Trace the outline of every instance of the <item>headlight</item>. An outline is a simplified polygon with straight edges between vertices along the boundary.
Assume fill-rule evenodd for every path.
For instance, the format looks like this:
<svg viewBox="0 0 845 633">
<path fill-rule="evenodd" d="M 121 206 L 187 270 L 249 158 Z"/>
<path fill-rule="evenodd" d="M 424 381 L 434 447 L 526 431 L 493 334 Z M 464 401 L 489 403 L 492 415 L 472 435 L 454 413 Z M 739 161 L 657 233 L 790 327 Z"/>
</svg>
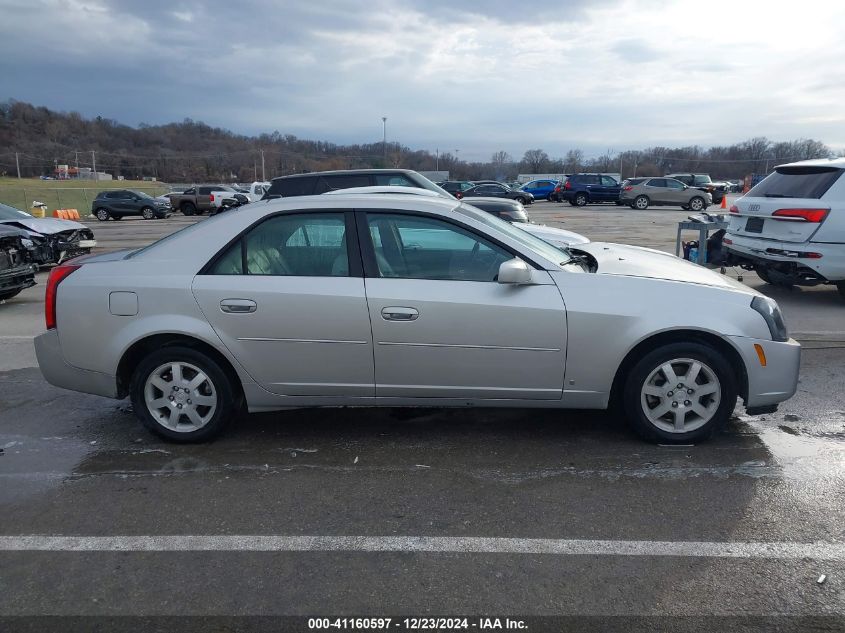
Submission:
<svg viewBox="0 0 845 633">
<path fill-rule="evenodd" d="M 763 317 L 768 327 L 773 341 L 786 342 L 789 338 L 787 328 L 781 311 L 777 303 L 773 299 L 763 296 L 757 296 L 752 300 L 751 307 Z"/>
<path fill-rule="evenodd" d="M 30 249 L 28 248 L 32 248 L 35 246 L 33 241 L 27 238 L 22 238 L 21 242 L 24 247 Z"/>
</svg>

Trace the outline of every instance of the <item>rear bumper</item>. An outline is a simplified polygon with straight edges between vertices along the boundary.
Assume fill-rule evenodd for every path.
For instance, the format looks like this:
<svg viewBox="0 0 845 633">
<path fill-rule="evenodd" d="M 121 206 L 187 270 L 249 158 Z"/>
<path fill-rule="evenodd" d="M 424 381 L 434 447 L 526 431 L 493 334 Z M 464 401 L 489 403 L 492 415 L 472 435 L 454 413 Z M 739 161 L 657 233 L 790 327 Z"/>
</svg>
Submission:
<svg viewBox="0 0 845 633">
<path fill-rule="evenodd" d="M 796 273 L 809 273 L 825 281 L 837 281 L 845 279 L 845 244 L 840 244 L 805 242 L 788 242 L 748 237 L 729 232 L 724 236 L 733 243 L 724 245 L 731 258 L 736 262 L 769 268 L 775 268 L 787 272 L 794 269 Z M 819 253 L 821 258 L 789 256 L 782 253 L 798 254 L 807 252 Z M 801 284 L 800 278 L 791 282 Z"/>
<path fill-rule="evenodd" d="M 791 398 L 797 390 L 800 362 L 800 344 L 792 339 L 786 342 L 782 342 L 744 337 L 733 336 L 728 338 L 742 357 L 747 371 L 748 389 L 745 405 L 748 409 L 777 404 Z M 766 365 L 762 367 L 754 344 L 759 345 L 765 353 Z"/>
<path fill-rule="evenodd" d="M 35 350 L 40 369 L 45 379 L 51 384 L 61 388 L 113 398 L 117 398 L 117 388 L 116 377 L 106 374 L 77 368 L 70 365 L 65 361 L 61 349 L 57 330 L 49 330 L 34 339 Z"/>
</svg>

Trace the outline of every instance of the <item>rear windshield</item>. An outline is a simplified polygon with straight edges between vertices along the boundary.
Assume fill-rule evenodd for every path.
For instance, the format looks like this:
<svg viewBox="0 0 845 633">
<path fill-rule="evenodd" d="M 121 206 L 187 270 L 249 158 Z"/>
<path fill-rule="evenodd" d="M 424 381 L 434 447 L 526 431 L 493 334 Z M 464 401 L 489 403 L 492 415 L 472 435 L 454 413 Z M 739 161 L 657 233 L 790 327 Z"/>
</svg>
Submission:
<svg viewBox="0 0 845 633">
<path fill-rule="evenodd" d="M 814 166 L 796 166 L 792 167 L 779 167 L 772 173 L 749 191 L 747 197 L 797 198 L 818 199 L 823 196 L 842 174 L 842 170 L 834 167 Z"/>
<path fill-rule="evenodd" d="M 709 175 L 696 175 L 692 178 L 694 178 L 694 185 L 700 185 L 711 184 L 712 181 Z"/>
<path fill-rule="evenodd" d="M 304 177 L 282 178 L 273 180 L 269 188 L 265 194 L 265 198 L 272 197 L 287 197 L 309 195 L 313 194 L 316 178 L 315 176 L 302 176 Z"/>
</svg>

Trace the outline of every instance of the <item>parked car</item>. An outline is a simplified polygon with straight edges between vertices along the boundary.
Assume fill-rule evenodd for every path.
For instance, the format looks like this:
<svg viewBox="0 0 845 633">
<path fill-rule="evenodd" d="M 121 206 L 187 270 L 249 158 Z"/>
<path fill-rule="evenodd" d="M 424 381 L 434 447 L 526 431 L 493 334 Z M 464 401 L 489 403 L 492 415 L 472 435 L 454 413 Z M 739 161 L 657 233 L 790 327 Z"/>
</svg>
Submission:
<svg viewBox="0 0 845 633">
<path fill-rule="evenodd" d="M 530 181 L 521 186 L 520 190 L 524 192 L 529 193 L 537 200 L 548 200 L 550 195 L 554 193 L 556 188 L 560 185 L 560 181 L 558 181 L 547 179 L 540 179 Z"/>
<path fill-rule="evenodd" d="M 556 199 L 569 202 L 572 206 L 584 206 L 589 203 L 618 202 L 620 198 L 621 188 L 620 184 L 610 176 L 593 173 L 579 173 L 570 175 L 566 178 L 560 188 L 555 190 L 553 194 Z"/>
<path fill-rule="evenodd" d="M 229 197 L 232 201 L 229 206 L 232 207 L 241 206 L 253 201 L 247 189 L 230 185 L 214 185 L 218 190 L 224 192 L 224 200 Z M 262 195 L 256 199 L 261 199 Z"/>
<path fill-rule="evenodd" d="M 699 189 L 690 187 L 677 180 L 662 177 L 658 178 L 632 178 L 623 182 L 620 199 L 622 203 L 643 211 L 652 205 L 666 205 L 679 206 L 685 210 L 690 210 L 698 212 L 707 208 L 713 202 L 710 194 Z"/>
<path fill-rule="evenodd" d="M 195 224 L 141 250 L 106 253 L 58 266 L 49 276 L 45 309 L 46 331 L 35 339 L 36 356 L 45 379 L 57 386 L 114 398 L 132 397 L 134 414 L 152 431 L 175 442 L 204 441 L 219 433 L 243 405 L 249 412 L 320 406 L 463 406 L 605 408 L 619 400 L 634 430 L 661 443 L 688 443 L 706 438 L 732 415 L 738 395 L 751 415 L 772 411 L 796 391 L 800 346 L 788 337 L 777 303 L 734 280 L 662 252 L 596 242 L 560 250 L 500 219 L 452 199 L 406 195 L 333 195 L 274 200 Z"/>
<path fill-rule="evenodd" d="M 534 197 L 531 193 L 521 190 L 513 190 L 501 184 L 482 184 L 470 187 L 462 192 L 462 199 L 477 197 L 499 197 L 515 200 L 525 205 L 534 203 Z"/>
<path fill-rule="evenodd" d="M 496 216 L 510 223 L 529 223 L 529 217 L 525 210 L 523 203 L 508 198 L 500 197 L 474 197 L 470 200 L 466 200 L 465 203 L 470 204 L 476 208 Z"/>
<path fill-rule="evenodd" d="M 696 188 L 711 194 L 713 203 L 720 204 L 729 187 L 726 182 L 714 182 L 708 174 L 677 173 L 664 176 L 677 180 L 690 187 Z"/>
<path fill-rule="evenodd" d="M 233 192 L 225 189 L 220 185 L 198 185 L 190 188 L 181 193 L 174 193 L 169 195 L 172 208 L 180 210 L 184 216 L 191 216 L 208 212 L 215 213 L 221 206 L 224 199 L 233 196 Z"/>
<path fill-rule="evenodd" d="M 416 187 L 431 190 L 450 200 L 455 200 L 452 195 L 416 171 L 399 169 L 361 169 L 357 170 L 342 170 L 289 175 L 273 179 L 264 199 L 320 194 L 333 190 L 372 186 L 393 186 Z"/>
<path fill-rule="evenodd" d="M 91 229 L 79 222 L 53 218 L 36 218 L 25 212 L 10 206 L 0 203 L 0 225 L 10 226 L 25 231 L 32 244 L 32 260 L 39 265 L 57 264 L 71 258 L 90 253 L 97 244 Z"/>
<path fill-rule="evenodd" d="M 111 190 L 98 193 L 92 204 L 92 214 L 96 216 L 98 220 L 105 221 L 112 219 L 118 220 L 126 217 L 139 216 L 146 220 L 159 219 L 166 219 L 170 214 L 171 208 L 169 204 L 140 191 L 126 190 Z"/>
<path fill-rule="evenodd" d="M 474 186 L 475 183 L 468 181 L 443 181 L 435 184 L 455 197 L 459 199 L 462 197 L 464 191 Z"/>
<path fill-rule="evenodd" d="M 246 189 L 246 194 L 251 202 L 261 200 L 271 185 L 269 182 L 259 182 L 257 181 L 250 184 Z"/>
<path fill-rule="evenodd" d="M 730 207 L 730 224 L 723 241 L 731 263 L 755 270 L 763 281 L 774 284 L 811 286 L 821 284 L 834 284 L 845 298 L 845 180 L 842 176 L 845 166 L 845 157 L 831 160 L 813 160 L 781 165 Z"/>
<path fill-rule="evenodd" d="M 25 289 L 35 285 L 35 274 L 38 269 L 38 265 L 30 259 L 29 248 L 32 244 L 26 232 L 12 226 L 0 225 L 0 302 L 15 296 Z"/>
</svg>

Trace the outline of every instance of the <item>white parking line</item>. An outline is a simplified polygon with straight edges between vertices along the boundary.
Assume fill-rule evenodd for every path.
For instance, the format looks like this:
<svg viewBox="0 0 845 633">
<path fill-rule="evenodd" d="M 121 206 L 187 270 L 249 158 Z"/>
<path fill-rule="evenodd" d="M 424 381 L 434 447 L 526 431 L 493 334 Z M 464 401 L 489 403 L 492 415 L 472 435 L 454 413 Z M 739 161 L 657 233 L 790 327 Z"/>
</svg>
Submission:
<svg viewBox="0 0 845 633">
<path fill-rule="evenodd" d="M 395 536 L 309 536 L 209 535 L 87 536 L 63 536 L 19 535 L 15 536 L 0 536 L 0 552 L 23 551 L 68 552 L 204 552 L 208 551 L 237 552 L 371 552 L 528 554 L 680 557 L 845 560 L 845 542 L 721 542 L 589 540 L 518 538 Z"/>
</svg>

